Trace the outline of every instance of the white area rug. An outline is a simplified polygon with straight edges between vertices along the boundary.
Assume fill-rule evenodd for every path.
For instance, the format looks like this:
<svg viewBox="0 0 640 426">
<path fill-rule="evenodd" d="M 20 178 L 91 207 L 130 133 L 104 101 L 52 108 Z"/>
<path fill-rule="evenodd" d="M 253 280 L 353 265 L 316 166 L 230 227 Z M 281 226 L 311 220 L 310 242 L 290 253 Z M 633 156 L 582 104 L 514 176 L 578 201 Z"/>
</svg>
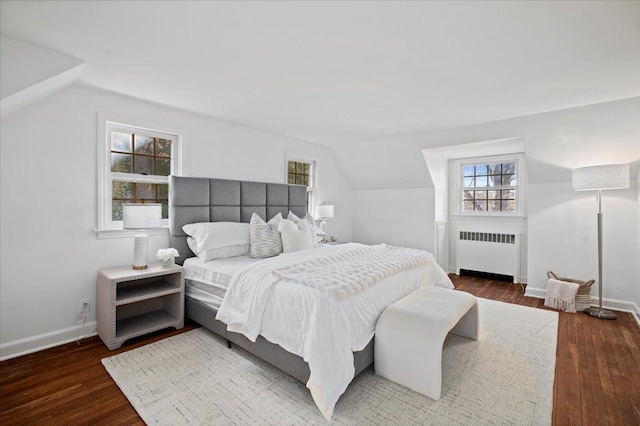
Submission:
<svg viewBox="0 0 640 426">
<path fill-rule="evenodd" d="M 378 376 L 369 369 L 358 376 L 338 401 L 331 424 L 442 425 L 462 424 L 551 425 L 552 401 L 558 321 L 558 313 L 483 299 L 479 299 L 481 329 L 479 342 L 449 335 L 444 346 L 442 399 L 435 401 Z M 102 360 L 104 366 L 145 422 L 150 425 L 206 424 L 326 425 L 326 421 L 319 412 L 305 386 L 279 370 L 236 347 L 228 349 L 225 342 L 205 329 L 201 328 Z"/>
</svg>

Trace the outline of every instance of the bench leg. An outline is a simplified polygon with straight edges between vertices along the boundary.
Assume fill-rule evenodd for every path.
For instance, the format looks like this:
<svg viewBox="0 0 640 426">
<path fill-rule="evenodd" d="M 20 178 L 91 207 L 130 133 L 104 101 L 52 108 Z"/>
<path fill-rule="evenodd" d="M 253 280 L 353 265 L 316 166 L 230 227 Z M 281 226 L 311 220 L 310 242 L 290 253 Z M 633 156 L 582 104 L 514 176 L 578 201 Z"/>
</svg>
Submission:
<svg viewBox="0 0 640 426">
<path fill-rule="evenodd" d="M 463 337 L 475 340 L 479 339 L 478 338 L 479 327 L 478 314 L 479 316 L 477 301 L 458 322 L 452 329 L 450 332 L 453 334 Z"/>
</svg>

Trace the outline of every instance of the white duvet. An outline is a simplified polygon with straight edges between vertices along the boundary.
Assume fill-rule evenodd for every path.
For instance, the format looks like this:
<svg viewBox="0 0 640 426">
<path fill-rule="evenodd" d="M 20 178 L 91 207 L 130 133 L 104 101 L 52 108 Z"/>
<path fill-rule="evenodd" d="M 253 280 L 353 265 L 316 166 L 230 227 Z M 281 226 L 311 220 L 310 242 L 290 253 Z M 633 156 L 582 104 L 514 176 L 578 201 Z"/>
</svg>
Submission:
<svg viewBox="0 0 640 426">
<path fill-rule="evenodd" d="M 354 376 L 353 352 L 364 349 L 374 334 L 376 323 L 383 309 L 421 286 L 437 286 L 454 288 L 446 273 L 436 264 L 431 255 L 425 265 L 405 270 L 389 277 L 362 292 L 347 298 L 339 299 L 307 286 L 280 280 L 271 273 L 276 269 L 361 247 L 361 244 L 348 244 L 323 246 L 316 249 L 296 252 L 264 260 L 248 266 L 237 272 L 232 279 L 216 318 L 227 324 L 228 331 L 241 333 L 254 342 L 259 334 L 290 352 L 302 357 L 309 365 L 310 375 L 307 385 L 315 402 L 327 420 L 331 418 L 336 403 Z"/>
</svg>

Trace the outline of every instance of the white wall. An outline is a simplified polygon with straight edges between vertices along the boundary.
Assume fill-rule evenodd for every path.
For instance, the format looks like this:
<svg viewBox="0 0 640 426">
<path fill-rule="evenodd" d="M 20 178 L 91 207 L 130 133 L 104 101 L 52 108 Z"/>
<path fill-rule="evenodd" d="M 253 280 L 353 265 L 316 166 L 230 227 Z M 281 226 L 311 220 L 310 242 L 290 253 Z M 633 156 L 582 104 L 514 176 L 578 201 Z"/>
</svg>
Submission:
<svg viewBox="0 0 640 426">
<path fill-rule="evenodd" d="M 0 138 L 1 169 L 0 264 L 0 358 L 36 348 L 59 343 L 77 336 L 78 302 L 84 298 L 92 298 L 92 311 L 88 319 L 90 332 L 95 322 L 96 274 L 99 269 L 128 264 L 131 259 L 133 243 L 132 238 L 98 239 L 93 231 L 97 226 L 97 113 L 102 112 L 185 130 L 185 175 L 285 183 L 285 151 L 290 150 L 318 157 L 321 172 L 318 198 L 336 204 L 336 218 L 331 221 L 331 232 L 351 240 L 351 191 L 330 151 L 320 146 L 266 133 L 207 117 L 188 113 L 83 86 L 76 85 L 2 118 Z M 150 261 L 157 249 L 168 245 L 168 236 L 150 236 Z"/>
<path fill-rule="evenodd" d="M 636 267 L 635 287 L 635 291 L 636 299 L 635 297 L 636 309 L 636 318 L 640 324 L 640 261 L 638 261 L 638 257 L 640 257 L 640 166 L 638 166 L 638 172 L 636 186 L 637 190 L 636 195 L 636 206 L 637 218 L 636 227 L 637 225 L 636 234 L 637 236 L 635 242 L 636 254 L 637 256 L 635 261 Z"/>
<path fill-rule="evenodd" d="M 368 244 L 375 244 L 384 243 L 392 245 L 424 249 L 430 251 L 434 250 L 435 229 L 434 200 L 435 195 L 433 189 L 425 188 L 417 188 L 413 189 L 385 190 L 367 190 L 353 191 L 354 216 L 353 225 L 353 241 Z"/>
</svg>

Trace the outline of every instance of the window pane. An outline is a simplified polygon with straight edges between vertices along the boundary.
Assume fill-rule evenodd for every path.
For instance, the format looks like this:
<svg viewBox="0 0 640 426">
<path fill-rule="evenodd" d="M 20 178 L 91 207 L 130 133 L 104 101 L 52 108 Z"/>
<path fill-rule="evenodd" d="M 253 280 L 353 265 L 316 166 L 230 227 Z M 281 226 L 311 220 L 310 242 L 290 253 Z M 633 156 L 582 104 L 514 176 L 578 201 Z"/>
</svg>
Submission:
<svg viewBox="0 0 640 426">
<path fill-rule="evenodd" d="M 464 211 L 473 211 L 474 209 L 474 202 L 470 200 L 465 200 L 463 203 L 463 207 Z"/>
<path fill-rule="evenodd" d="M 288 172 L 291 173 L 295 173 L 295 162 L 291 161 L 288 161 Z"/>
<path fill-rule="evenodd" d="M 503 175 L 503 185 L 511 186 L 515 186 L 516 184 L 516 176 L 515 174 L 512 174 L 508 175 Z"/>
<path fill-rule="evenodd" d="M 167 184 L 157 184 L 157 195 L 158 199 L 164 199 L 168 200 L 168 195 L 169 185 Z"/>
<path fill-rule="evenodd" d="M 505 199 L 515 199 L 515 191 L 513 190 L 502 190 L 502 198 Z"/>
<path fill-rule="evenodd" d="M 499 200 L 489 200 L 488 205 L 488 211 L 500 211 L 501 209 L 501 201 Z"/>
<path fill-rule="evenodd" d="M 493 200 L 500 199 L 500 196 L 501 192 L 499 191 L 488 191 L 488 199 Z"/>
<path fill-rule="evenodd" d="M 155 175 L 163 176 L 167 176 L 170 175 L 170 161 L 171 160 L 167 159 L 156 158 L 156 162 Z"/>
<path fill-rule="evenodd" d="M 297 184 L 302 185 L 304 181 L 303 182 L 303 177 L 299 175 L 296 175 L 295 178 L 295 184 Z"/>
<path fill-rule="evenodd" d="M 497 175 L 501 174 L 501 164 L 497 163 L 499 164 L 492 164 L 488 165 L 489 174 L 497 174 Z"/>
<path fill-rule="evenodd" d="M 134 173 L 137 174 L 151 175 L 155 173 L 153 173 L 153 157 L 135 156 L 135 168 Z"/>
<path fill-rule="evenodd" d="M 487 191 L 475 191 L 475 199 L 478 200 L 486 200 L 487 198 Z"/>
<path fill-rule="evenodd" d="M 142 201 L 140 200 L 151 201 L 155 201 L 155 191 L 154 184 L 142 183 L 137 183 L 133 185 L 135 185 L 136 201 Z"/>
<path fill-rule="evenodd" d="M 288 184 L 295 184 L 295 174 L 289 173 L 288 176 Z"/>
<path fill-rule="evenodd" d="M 478 187 L 484 187 L 488 186 L 488 177 L 486 176 L 477 176 L 476 179 L 475 186 Z"/>
<path fill-rule="evenodd" d="M 306 186 L 310 185 L 309 184 L 309 180 L 308 176 L 304 176 L 304 183 L 302 183 Z"/>
<path fill-rule="evenodd" d="M 511 212 L 515 211 L 515 200 L 503 200 L 502 203 L 502 210 L 505 211 L 511 211 Z"/>
<path fill-rule="evenodd" d="M 113 181 L 112 186 L 112 199 L 133 199 L 133 185 L 131 182 Z"/>
<path fill-rule="evenodd" d="M 156 142 L 156 156 L 160 157 L 169 158 L 171 157 L 171 143 L 172 141 L 168 139 L 163 139 L 157 138 L 155 144 Z"/>
<path fill-rule="evenodd" d="M 140 154 L 153 155 L 154 146 L 154 142 L 153 138 L 145 136 L 138 135 L 134 135 L 134 149 L 136 154 Z"/>
<path fill-rule="evenodd" d="M 297 162 L 296 163 L 296 173 L 302 174 L 303 172 L 304 174 L 304 167 L 303 163 Z"/>
<path fill-rule="evenodd" d="M 123 202 L 121 201 L 113 201 L 112 204 L 112 220 L 116 221 L 123 220 L 122 213 L 122 206 Z"/>
<path fill-rule="evenodd" d="M 464 187 L 473 187 L 474 185 L 474 178 L 472 177 L 464 177 Z"/>
<path fill-rule="evenodd" d="M 111 133 L 111 150 L 116 151 L 131 152 L 131 134 L 113 131 Z"/>
<path fill-rule="evenodd" d="M 502 163 L 502 174 L 515 174 L 516 172 L 515 162 L 510 162 L 506 163 Z"/>
<path fill-rule="evenodd" d="M 309 174 L 310 172 L 310 164 L 306 163 L 304 163 L 304 172 L 305 174 Z"/>
<path fill-rule="evenodd" d="M 477 199 L 475 202 L 475 210 L 478 211 L 486 211 L 487 209 L 487 204 L 486 200 L 478 201 Z"/>
<path fill-rule="evenodd" d="M 499 186 L 502 184 L 502 180 L 501 175 L 490 175 L 489 178 L 489 186 Z"/>
<path fill-rule="evenodd" d="M 474 191 L 464 191 L 463 195 L 463 199 L 466 200 L 473 200 L 474 198 Z"/>
<path fill-rule="evenodd" d="M 474 176 L 474 166 L 470 165 L 468 165 L 463 167 L 463 176 L 467 177 L 468 176 Z"/>
<path fill-rule="evenodd" d="M 111 172 L 132 173 L 131 167 L 132 163 L 132 155 L 111 153 Z"/>
<path fill-rule="evenodd" d="M 488 173 L 488 166 L 486 165 L 477 165 L 476 168 L 476 175 L 481 176 L 486 176 Z"/>
</svg>

